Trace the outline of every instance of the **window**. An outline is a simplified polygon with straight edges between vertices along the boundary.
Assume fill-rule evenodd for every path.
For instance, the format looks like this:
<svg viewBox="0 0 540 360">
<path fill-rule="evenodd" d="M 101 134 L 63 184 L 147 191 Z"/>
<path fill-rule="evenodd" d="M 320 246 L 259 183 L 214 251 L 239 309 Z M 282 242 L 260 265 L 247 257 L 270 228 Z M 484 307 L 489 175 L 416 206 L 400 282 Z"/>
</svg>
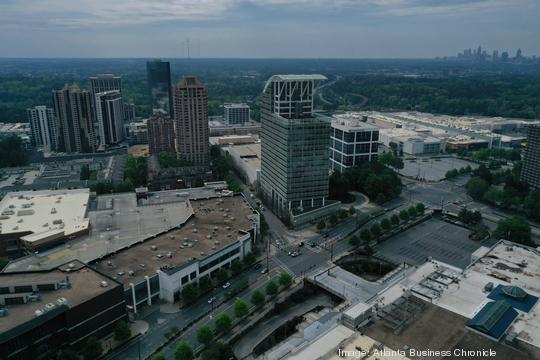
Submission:
<svg viewBox="0 0 540 360">
<path fill-rule="evenodd" d="M 195 270 L 194 273 L 193 271 L 190 275 L 190 280 L 191 280 L 195 279 L 197 274 Z"/>
<path fill-rule="evenodd" d="M 186 284 L 189 280 L 189 278 L 187 274 L 186 276 L 182 277 L 181 282 L 182 285 Z"/>
</svg>

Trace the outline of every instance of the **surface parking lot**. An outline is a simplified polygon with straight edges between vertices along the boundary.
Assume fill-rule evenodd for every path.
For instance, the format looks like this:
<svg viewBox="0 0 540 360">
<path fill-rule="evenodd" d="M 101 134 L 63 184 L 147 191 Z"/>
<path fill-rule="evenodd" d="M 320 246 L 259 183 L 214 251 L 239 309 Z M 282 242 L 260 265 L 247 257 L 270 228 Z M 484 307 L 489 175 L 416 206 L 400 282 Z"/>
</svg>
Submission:
<svg viewBox="0 0 540 360">
<path fill-rule="evenodd" d="M 458 169 L 469 166 L 473 169 L 477 169 L 478 165 L 472 162 L 451 157 L 444 158 L 410 157 L 406 157 L 404 161 L 404 168 L 399 171 L 402 175 L 413 178 L 422 179 L 429 181 L 438 181 L 444 179 L 447 171 L 454 169 Z"/>
<path fill-rule="evenodd" d="M 434 259 L 458 267 L 463 268 L 469 265 L 471 254 L 482 245 L 468 238 L 469 230 L 437 219 L 430 219 L 382 243 L 377 249 L 377 255 L 396 263 L 400 263 L 405 262 L 412 265 L 418 265 L 423 263 L 430 256 Z"/>
</svg>

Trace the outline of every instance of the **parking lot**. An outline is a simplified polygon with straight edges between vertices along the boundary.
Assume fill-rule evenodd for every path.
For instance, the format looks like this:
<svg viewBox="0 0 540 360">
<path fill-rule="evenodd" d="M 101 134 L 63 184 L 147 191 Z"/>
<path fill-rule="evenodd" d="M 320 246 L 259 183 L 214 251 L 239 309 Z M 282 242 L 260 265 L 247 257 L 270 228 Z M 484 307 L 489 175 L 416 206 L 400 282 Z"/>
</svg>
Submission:
<svg viewBox="0 0 540 360">
<path fill-rule="evenodd" d="M 469 230 L 437 219 L 430 219 L 382 243 L 377 249 L 377 255 L 396 263 L 400 263 L 405 262 L 412 265 L 420 265 L 430 256 L 434 259 L 455 266 L 463 268 L 470 264 L 470 256 L 482 244 L 468 239 Z"/>
<path fill-rule="evenodd" d="M 404 168 L 399 171 L 401 175 L 417 179 L 422 179 L 428 181 L 438 181 L 444 179 L 447 172 L 453 169 L 458 169 L 469 166 L 473 169 L 475 169 L 479 166 L 475 163 L 453 157 L 439 158 L 417 157 L 406 157 L 404 161 Z"/>
</svg>

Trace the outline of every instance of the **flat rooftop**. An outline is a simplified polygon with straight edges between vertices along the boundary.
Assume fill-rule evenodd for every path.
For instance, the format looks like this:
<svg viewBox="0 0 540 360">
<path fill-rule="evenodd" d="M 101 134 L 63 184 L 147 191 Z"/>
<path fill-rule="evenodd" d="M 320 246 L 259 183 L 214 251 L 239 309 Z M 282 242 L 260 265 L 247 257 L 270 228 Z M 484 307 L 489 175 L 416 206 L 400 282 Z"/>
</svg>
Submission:
<svg viewBox="0 0 540 360">
<path fill-rule="evenodd" d="M 107 257 L 93 264 L 96 269 L 121 282 L 126 287 L 131 283 L 138 283 L 146 276 L 152 276 L 163 266 L 179 267 L 187 263 L 193 258 L 204 258 L 238 240 L 239 231 L 249 231 L 253 225 L 251 218 L 253 210 L 242 196 L 235 196 L 191 201 L 193 216 L 180 228 L 176 228 L 166 233 L 138 244 Z"/>
<path fill-rule="evenodd" d="M 59 298 L 66 298 L 68 307 L 76 306 L 113 288 L 121 285 L 102 275 L 78 261 L 73 261 L 72 263 L 63 265 L 56 269 L 50 271 L 40 272 L 16 273 L 0 273 L 0 286 L 29 285 L 43 283 L 58 283 L 65 281 L 68 275 L 71 284 L 71 288 L 60 288 L 56 290 L 46 291 L 40 291 L 41 300 L 37 302 L 30 301 L 25 304 L 9 305 L 6 306 L 9 312 L 8 316 L 0 317 L 0 334 L 17 326 L 35 318 L 35 311 L 44 309 L 46 303 L 52 303 L 56 305 Z M 107 287 L 100 286 L 102 281 L 107 281 Z"/>
<path fill-rule="evenodd" d="M 88 229 L 89 224 L 89 220 L 87 216 L 87 210 L 90 194 L 89 189 L 78 189 L 74 190 L 34 191 L 7 193 L 0 203 L 0 233 L 5 234 L 25 232 L 36 234 L 48 232 L 55 230 L 63 230 L 66 236 L 75 233 Z"/>
</svg>

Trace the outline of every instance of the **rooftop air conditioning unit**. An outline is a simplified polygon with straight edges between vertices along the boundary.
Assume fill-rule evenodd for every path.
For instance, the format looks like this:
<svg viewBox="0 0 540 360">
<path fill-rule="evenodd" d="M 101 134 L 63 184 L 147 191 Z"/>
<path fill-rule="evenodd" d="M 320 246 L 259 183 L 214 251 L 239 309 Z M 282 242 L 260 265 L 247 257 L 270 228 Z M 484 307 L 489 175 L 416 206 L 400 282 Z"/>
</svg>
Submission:
<svg viewBox="0 0 540 360">
<path fill-rule="evenodd" d="M 108 286 L 108 282 L 106 281 L 101 281 L 100 283 L 100 287 L 104 288 Z"/>
<path fill-rule="evenodd" d="M 49 311 L 55 308 L 56 307 L 54 303 L 47 303 L 45 306 L 45 311 Z"/>
<path fill-rule="evenodd" d="M 63 297 L 59 298 L 58 297 L 57 301 L 56 301 L 59 306 L 63 305 L 67 305 L 68 303 L 67 299 Z"/>
</svg>

